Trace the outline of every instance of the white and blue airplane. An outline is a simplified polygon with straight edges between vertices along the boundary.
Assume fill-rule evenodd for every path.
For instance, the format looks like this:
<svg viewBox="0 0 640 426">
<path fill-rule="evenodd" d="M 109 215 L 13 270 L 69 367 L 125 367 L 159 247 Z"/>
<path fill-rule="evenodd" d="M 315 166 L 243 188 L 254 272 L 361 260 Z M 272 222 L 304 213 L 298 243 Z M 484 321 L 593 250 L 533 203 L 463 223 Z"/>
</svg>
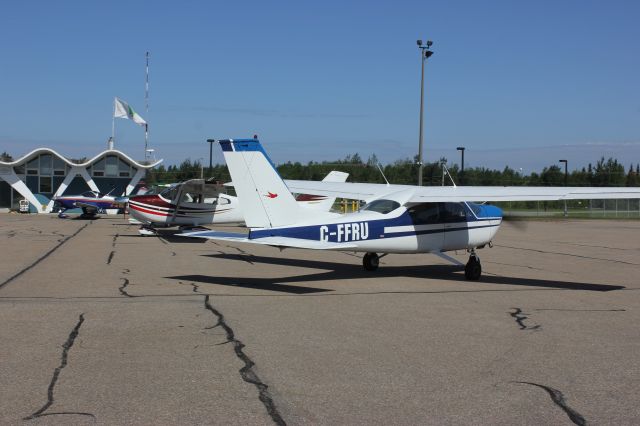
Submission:
<svg viewBox="0 0 640 426">
<path fill-rule="evenodd" d="M 508 201 L 640 198 L 640 188 L 550 187 L 423 187 L 404 185 L 290 181 L 284 182 L 258 140 L 254 139 L 219 140 L 235 187 L 249 233 L 244 234 L 210 231 L 185 232 L 184 236 L 273 246 L 281 248 L 297 248 L 364 252 L 363 265 L 366 270 L 377 270 L 380 257 L 395 253 L 430 253 L 441 254 L 446 251 L 465 250 L 470 254 L 465 270 L 465 277 L 470 280 L 479 280 L 482 270 L 476 250 L 491 244 L 503 220 L 502 210 L 495 206 L 475 203 L 470 201 Z M 367 201 L 365 207 L 357 212 L 343 214 L 305 209 L 297 203 L 291 192 Z"/>
</svg>

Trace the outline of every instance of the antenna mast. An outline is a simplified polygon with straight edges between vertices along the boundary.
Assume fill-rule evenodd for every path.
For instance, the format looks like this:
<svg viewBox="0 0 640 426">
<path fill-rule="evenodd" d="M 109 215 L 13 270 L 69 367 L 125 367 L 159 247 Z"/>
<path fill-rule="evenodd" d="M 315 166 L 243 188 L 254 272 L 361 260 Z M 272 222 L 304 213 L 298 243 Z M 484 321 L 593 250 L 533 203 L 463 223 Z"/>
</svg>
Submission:
<svg viewBox="0 0 640 426">
<path fill-rule="evenodd" d="M 145 116 L 148 120 L 149 103 L 148 101 L 149 99 L 149 52 L 148 50 L 145 55 L 146 62 L 145 75 Z M 145 127 L 145 148 L 144 157 L 146 161 L 148 154 L 148 140 L 149 136 L 148 127 L 148 123 Z"/>
</svg>

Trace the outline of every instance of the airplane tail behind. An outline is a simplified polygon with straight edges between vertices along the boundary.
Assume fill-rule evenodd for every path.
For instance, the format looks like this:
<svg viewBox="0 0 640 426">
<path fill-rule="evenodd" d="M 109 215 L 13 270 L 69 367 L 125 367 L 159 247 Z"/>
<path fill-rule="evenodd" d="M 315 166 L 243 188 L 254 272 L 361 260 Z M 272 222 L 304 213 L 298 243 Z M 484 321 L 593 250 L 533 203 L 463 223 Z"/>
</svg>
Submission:
<svg viewBox="0 0 640 426">
<path fill-rule="evenodd" d="M 280 176 L 258 140 L 254 139 L 239 139 L 235 140 L 219 140 L 244 215 L 247 228 L 267 228 L 290 225 L 300 219 L 300 207 Z"/>
<path fill-rule="evenodd" d="M 295 197 L 299 204 L 305 208 L 320 211 L 329 211 L 335 202 L 336 197 L 302 194 Z M 346 181 L 349 175 L 348 173 L 337 171 L 332 171 L 321 181 L 326 182 L 333 182 L 342 183 Z"/>
</svg>

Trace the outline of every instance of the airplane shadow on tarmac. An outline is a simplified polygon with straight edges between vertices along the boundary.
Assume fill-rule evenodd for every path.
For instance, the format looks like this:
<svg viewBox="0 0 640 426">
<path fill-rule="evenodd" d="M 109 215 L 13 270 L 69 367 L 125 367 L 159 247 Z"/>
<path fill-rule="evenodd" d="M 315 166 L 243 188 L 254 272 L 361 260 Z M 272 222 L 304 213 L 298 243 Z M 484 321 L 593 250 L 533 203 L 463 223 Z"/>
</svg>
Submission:
<svg viewBox="0 0 640 426">
<path fill-rule="evenodd" d="M 390 266 L 382 266 L 375 272 L 364 271 L 360 264 L 351 264 L 260 256 L 219 253 L 201 256 L 247 262 L 254 264 L 259 263 L 326 270 L 322 272 L 309 274 L 271 278 L 233 277 L 198 275 L 189 275 L 166 277 L 171 279 L 184 280 L 210 284 L 274 291 L 297 294 L 306 294 L 333 291 L 332 289 L 325 289 L 286 284 L 305 283 L 321 281 L 349 280 L 358 279 L 406 277 L 425 279 L 435 279 L 469 283 L 479 287 L 485 284 L 493 284 L 530 287 L 540 287 L 559 290 L 578 290 L 603 292 L 624 289 L 624 286 L 573 282 L 489 275 L 485 274 L 479 281 L 465 281 L 463 274 L 463 267 L 454 265 L 427 265 L 394 267 Z M 513 289 L 506 289 L 502 290 L 477 288 L 479 289 L 471 290 L 432 291 L 436 293 L 480 291 L 518 291 Z M 415 291 L 398 291 L 402 293 L 411 293 Z"/>
</svg>

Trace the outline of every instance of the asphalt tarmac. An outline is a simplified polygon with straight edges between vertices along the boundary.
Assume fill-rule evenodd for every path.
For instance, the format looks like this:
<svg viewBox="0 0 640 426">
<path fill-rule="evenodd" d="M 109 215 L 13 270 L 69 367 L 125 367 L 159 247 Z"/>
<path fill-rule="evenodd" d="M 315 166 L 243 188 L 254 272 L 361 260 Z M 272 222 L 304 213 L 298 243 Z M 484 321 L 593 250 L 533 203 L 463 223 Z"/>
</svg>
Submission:
<svg viewBox="0 0 640 426">
<path fill-rule="evenodd" d="M 383 258 L 378 272 L 366 272 L 361 265 L 361 254 L 296 250 L 182 239 L 164 232 L 162 237 L 139 237 L 136 228 L 120 217 L 104 217 L 94 220 L 61 220 L 51 216 L 1 214 L 0 223 L 0 424 L 343 424 L 456 425 L 639 424 L 640 415 L 640 221 L 533 221 L 524 230 L 504 224 L 492 247 L 479 251 L 484 273 L 480 282 L 465 281 L 462 268 L 433 255 L 390 255 Z M 451 256 L 465 263 L 467 255 L 461 252 Z"/>
</svg>

